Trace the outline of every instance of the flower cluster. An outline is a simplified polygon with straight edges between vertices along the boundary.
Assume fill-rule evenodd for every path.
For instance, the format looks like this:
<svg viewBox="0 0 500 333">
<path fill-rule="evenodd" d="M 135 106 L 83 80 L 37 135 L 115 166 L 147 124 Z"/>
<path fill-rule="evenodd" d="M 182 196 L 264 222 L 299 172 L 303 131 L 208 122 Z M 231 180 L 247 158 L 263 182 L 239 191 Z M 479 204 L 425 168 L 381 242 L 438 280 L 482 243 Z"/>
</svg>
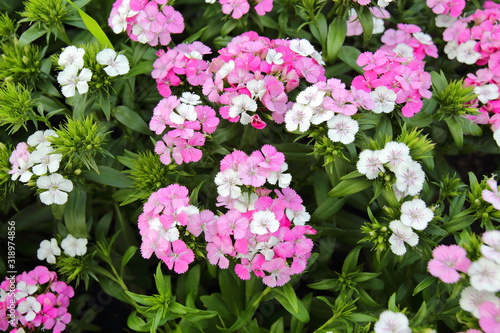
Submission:
<svg viewBox="0 0 500 333">
<path fill-rule="evenodd" d="M 85 238 L 76 238 L 72 235 L 68 234 L 66 238 L 61 241 L 61 246 L 65 253 L 71 257 L 79 256 L 83 256 L 87 251 L 87 246 L 88 240 Z M 52 238 L 51 240 L 44 240 L 40 243 L 39 248 L 37 252 L 37 258 L 40 260 L 45 260 L 51 264 L 56 264 L 56 256 L 61 255 L 61 250 L 59 247 L 56 239 Z"/>
<path fill-rule="evenodd" d="M 201 210 L 189 204 L 188 191 L 184 186 L 173 184 L 152 194 L 139 218 L 139 228 L 143 240 L 141 251 L 144 258 L 149 258 L 153 253 L 177 273 L 184 273 L 194 258 L 194 253 L 180 237 L 185 234 L 185 230 L 195 237 L 203 236 L 206 243 L 207 257 L 210 263 L 224 269 L 228 268 L 230 263 L 229 258 L 234 258 L 237 262 L 234 270 L 240 278 L 246 280 L 250 278 L 252 272 L 257 276 L 262 277 L 265 284 L 272 287 L 280 286 L 289 281 L 291 275 L 303 272 L 313 247 L 313 242 L 305 236 L 316 231 L 305 224 L 310 218 L 299 195 L 289 187 L 291 176 L 285 172 L 287 168 L 284 155 L 269 145 L 264 145 L 261 150 L 253 152 L 250 156 L 241 151 L 235 151 L 224 158 L 221 162 L 220 172 L 215 177 L 218 195 L 218 206 L 226 208 L 227 212 L 218 216 L 209 210 Z M 272 185 L 277 185 L 280 189 L 271 190 L 263 187 L 266 182 Z"/>
<path fill-rule="evenodd" d="M 486 333 L 492 333 L 500 331 L 500 324 L 497 319 L 500 315 L 500 299 L 494 294 L 500 291 L 500 231 L 496 230 L 483 232 L 482 237 L 483 244 L 480 247 L 481 257 L 472 263 L 468 258 L 465 249 L 457 245 L 441 245 L 434 249 L 433 253 L 433 257 L 428 264 L 428 270 L 430 274 L 440 279 L 446 283 L 455 283 L 459 281 L 461 277 L 459 272 L 463 272 L 467 274 L 469 278 L 470 286 L 462 290 L 460 301 L 460 306 L 463 310 L 471 313 L 474 317 L 479 319 L 479 324 L 482 330 Z"/>
<path fill-rule="evenodd" d="M 162 99 L 155 108 L 152 118 L 149 125 L 151 130 L 158 134 L 162 134 L 168 126 L 170 130 L 163 136 L 162 140 L 157 142 L 155 147 L 155 151 L 160 157 L 161 162 L 167 165 L 171 163 L 172 159 L 178 164 L 200 161 L 202 154 L 202 150 L 194 147 L 200 147 L 204 145 L 205 141 L 205 136 L 214 132 L 219 124 L 219 118 L 217 118 L 214 110 L 208 106 L 200 105 L 200 97 L 196 94 L 185 92 L 180 99 L 173 95 Z"/>
<path fill-rule="evenodd" d="M 61 87 L 62 94 L 66 97 L 71 97 L 75 96 L 76 92 L 80 94 L 85 94 L 89 88 L 88 82 L 92 79 L 92 72 L 89 68 L 84 68 L 84 59 L 85 49 L 72 46 L 67 46 L 61 53 L 58 60 L 58 64 L 63 70 L 57 75 L 57 80 Z M 96 60 L 100 65 L 105 65 L 104 70 L 111 77 L 128 73 L 130 69 L 128 59 L 123 55 L 117 55 L 115 51 L 111 49 L 105 49 L 96 54 Z"/>
<path fill-rule="evenodd" d="M 38 266 L 31 271 L 7 278 L 0 285 L 0 330 L 5 331 L 11 328 L 11 332 L 24 332 L 24 328 L 32 330 L 38 328 L 45 330 L 53 330 L 53 332 L 61 332 L 65 330 L 66 326 L 71 320 L 71 315 L 67 309 L 71 299 L 74 295 L 74 290 L 64 282 L 57 280 L 57 273 L 48 270 L 45 266 Z"/>
<path fill-rule="evenodd" d="M 248 0 L 219 0 L 219 2 L 222 6 L 222 12 L 227 15 L 231 15 L 232 19 L 240 19 L 244 15 L 248 13 L 250 9 L 250 5 Z M 257 14 L 262 16 L 271 11 L 273 7 L 273 0 L 257 0 L 254 8 Z M 205 0 L 206 2 L 211 4 L 215 3 L 215 0 Z"/>
<path fill-rule="evenodd" d="M 340 142 L 346 144 L 352 143 L 359 128 L 358 122 L 350 117 L 357 113 L 359 107 L 368 110 L 374 109 L 374 104 L 369 94 L 362 90 L 358 90 L 353 87 L 349 90 L 345 89 L 345 84 L 338 79 L 333 78 L 326 81 L 319 82 L 305 89 L 299 93 L 294 104 L 285 114 L 285 122 L 287 131 L 297 131 L 304 132 L 308 130 L 311 124 L 318 125 L 327 121 L 328 131 L 328 137 L 334 142 Z"/>
<path fill-rule="evenodd" d="M 389 113 L 395 109 L 396 104 L 404 104 L 402 111 L 403 116 L 407 117 L 411 117 L 420 111 L 423 105 L 422 98 L 429 98 L 433 95 L 429 90 L 431 83 L 431 78 L 429 73 L 424 70 L 424 62 L 416 58 L 413 47 L 402 42 L 395 45 L 391 50 L 385 49 L 380 49 L 374 53 L 370 52 L 365 52 L 360 55 L 357 60 L 357 64 L 362 67 L 365 71 L 363 75 L 358 75 L 353 79 L 352 84 L 356 89 L 363 90 L 369 93 L 375 105 L 372 112 L 379 113 Z M 393 33 L 397 36 L 397 31 Z"/>
<path fill-rule="evenodd" d="M 156 54 L 158 58 L 153 65 L 152 77 L 156 80 L 159 93 L 164 97 L 169 97 L 172 93 L 170 86 L 179 86 L 183 81 L 184 77 L 190 85 L 195 86 L 201 85 L 210 77 L 206 71 L 208 67 L 208 63 L 203 60 L 203 55 L 212 53 L 210 48 L 200 42 L 196 41 L 190 44 L 180 44 L 166 51 L 162 50 L 158 50 Z M 178 76 L 183 75 L 183 80 Z"/>
<path fill-rule="evenodd" d="M 62 205 L 67 201 L 68 197 L 67 192 L 73 191 L 73 183 L 56 172 L 59 168 L 62 155 L 55 152 L 47 138 L 58 136 L 53 130 L 46 130 L 44 131 L 37 131 L 28 138 L 27 142 L 19 142 L 9 159 L 12 168 L 9 172 L 12 176 L 12 180 L 19 180 L 24 183 L 26 183 L 31 180 L 33 176 L 38 176 L 36 182 L 36 186 L 41 190 L 40 197 L 41 202 L 47 205 L 55 204 Z"/>
<path fill-rule="evenodd" d="M 412 24 L 403 24 L 401 23 L 397 25 L 398 30 L 392 29 L 387 29 L 381 39 L 381 40 L 385 45 L 381 47 L 381 50 L 389 50 L 395 52 L 402 53 L 404 57 L 409 53 L 419 60 L 423 60 L 427 56 L 438 58 L 437 48 L 433 41 L 431 36 L 422 32 L 421 28 L 419 26 Z"/>
<path fill-rule="evenodd" d="M 429 8 L 431 8 L 434 13 L 440 15 L 447 15 L 454 18 L 459 17 L 464 9 L 466 4 L 466 0 L 426 0 L 426 3 Z"/>
<path fill-rule="evenodd" d="M 163 45 L 168 45 L 171 41 L 171 34 L 178 34 L 184 32 L 184 20 L 182 15 L 171 6 L 167 5 L 168 0 L 156 0 L 152 1 L 144 0 L 118 0 L 114 2 L 108 21 L 108 22 L 114 33 L 118 34 L 126 31 L 131 40 L 145 44 L 147 43 L 152 46 Z"/>
</svg>

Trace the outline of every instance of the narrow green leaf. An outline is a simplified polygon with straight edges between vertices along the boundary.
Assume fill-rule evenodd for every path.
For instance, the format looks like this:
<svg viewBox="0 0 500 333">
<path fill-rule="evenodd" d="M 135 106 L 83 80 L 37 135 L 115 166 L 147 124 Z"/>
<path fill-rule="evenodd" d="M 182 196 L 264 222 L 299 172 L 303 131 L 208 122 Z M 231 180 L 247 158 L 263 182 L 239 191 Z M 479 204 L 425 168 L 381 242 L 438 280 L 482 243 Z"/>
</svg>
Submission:
<svg viewBox="0 0 500 333">
<path fill-rule="evenodd" d="M 134 331 L 139 332 L 148 332 L 150 329 L 150 322 L 146 322 L 141 318 L 138 316 L 137 311 L 133 311 L 128 317 L 127 319 L 127 323 L 128 327 Z"/>
<path fill-rule="evenodd" d="M 461 122 L 458 120 L 456 116 L 451 117 L 445 120 L 445 121 L 449 129 L 454 141 L 458 148 L 463 146 L 463 130 Z"/>
<path fill-rule="evenodd" d="M 309 322 L 310 318 L 308 312 L 302 303 L 301 299 L 298 299 L 293 289 L 290 285 L 286 285 L 281 288 L 275 288 L 271 291 L 276 299 L 287 311 L 300 321 L 305 323 Z"/>
<path fill-rule="evenodd" d="M 448 85 L 448 83 L 446 77 L 442 71 L 439 73 L 432 71 L 431 73 L 430 71 L 433 87 L 434 85 L 434 89 L 433 90 L 441 91 L 445 90 Z"/>
<path fill-rule="evenodd" d="M 83 176 L 87 179 L 93 181 L 97 183 L 111 186 L 119 188 L 133 188 L 133 182 L 123 173 L 113 168 L 106 166 L 97 166 L 99 174 L 92 171 L 84 171 Z"/>
<path fill-rule="evenodd" d="M 350 273 L 355 271 L 358 261 L 359 255 L 361 248 L 361 246 L 357 246 L 352 250 L 351 251 L 347 256 L 342 267 L 342 272 L 345 273 Z"/>
<path fill-rule="evenodd" d="M 337 56 L 340 51 L 345 39 L 347 31 L 347 25 L 345 19 L 340 17 L 336 17 L 330 24 L 329 26 L 327 40 L 326 55 L 327 61 L 331 63 L 335 60 Z"/>
<path fill-rule="evenodd" d="M 412 296 L 414 296 L 426 289 L 431 285 L 435 283 L 436 283 L 436 278 L 432 276 L 428 276 L 423 280 L 414 288 Z"/>
<path fill-rule="evenodd" d="M 69 194 L 64 213 L 64 222 L 66 227 L 71 234 L 76 238 L 88 238 L 88 234 L 87 230 L 85 214 L 86 208 L 86 202 L 87 194 L 76 186 L 70 194 Z"/>
<path fill-rule="evenodd" d="M 361 6 L 356 8 L 356 10 L 359 22 L 360 22 L 363 29 L 363 37 L 364 41 L 368 41 L 372 38 L 373 28 L 373 16 L 370 10 L 367 6 Z"/>
<path fill-rule="evenodd" d="M 329 193 L 329 197 L 342 197 L 354 194 L 364 190 L 372 185 L 372 181 L 365 178 L 357 178 L 355 179 L 343 180 L 332 189 Z"/>
<path fill-rule="evenodd" d="M 131 259 L 137 251 L 139 249 L 135 246 L 130 246 L 126 251 L 122 257 L 120 267 L 123 268 Z"/>
<path fill-rule="evenodd" d="M 18 44 L 19 47 L 23 47 L 28 44 L 29 44 L 37 39 L 42 36 L 46 34 L 47 31 L 36 24 L 35 24 L 30 27 L 30 28 L 23 32 L 19 39 Z"/>
<path fill-rule="evenodd" d="M 361 53 L 359 50 L 354 47 L 346 45 L 342 46 L 339 53 L 338 54 L 338 58 L 341 60 L 350 67 L 360 74 L 363 74 L 363 69 L 358 65 L 357 65 L 356 61 Z"/>
<path fill-rule="evenodd" d="M 152 133 L 149 128 L 145 121 L 135 112 L 129 108 L 125 106 L 119 106 L 113 109 L 114 115 L 118 121 L 129 128 L 142 134 L 151 135 Z"/>
<path fill-rule="evenodd" d="M 284 322 L 283 317 L 281 317 L 275 322 L 274 322 L 270 329 L 270 332 L 268 333 L 284 333 Z"/>
<path fill-rule="evenodd" d="M 343 206 L 345 202 L 345 198 L 333 198 L 329 197 L 322 202 L 313 213 L 311 219 L 318 221 L 323 221 L 328 219 L 340 211 Z"/>
<path fill-rule="evenodd" d="M 207 25 L 192 35 L 186 38 L 182 43 L 185 44 L 189 44 L 193 43 L 193 42 L 198 40 L 204 32 L 209 26 Z"/>
<path fill-rule="evenodd" d="M 95 234 L 94 232 L 95 237 L 98 242 L 105 242 L 107 234 L 108 234 L 113 216 L 113 212 L 111 211 L 102 216 L 102 217 L 97 224 L 95 228 Z"/>
<path fill-rule="evenodd" d="M 141 61 L 135 65 L 131 67 L 130 71 L 126 74 L 125 74 L 124 78 L 130 78 L 138 75 L 151 73 L 153 69 L 153 65 L 154 61 L 152 60 L 147 60 L 145 61 Z"/>
<path fill-rule="evenodd" d="M 310 284 L 308 284 L 308 287 L 312 289 L 321 290 L 335 290 L 339 287 L 339 283 L 337 279 L 325 279 L 318 282 Z"/>
<path fill-rule="evenodd" d="M 112 44 L 104 32 L 99 25 L 94 19 L 79 8 L 71 1 L 67 0 L 67 2 L 73 6 L 77 10 L 81 17 L 85 25 L 91 34 L 98 40 L 102 47 L 107 48 L 113 48 Z"/>
</svg>

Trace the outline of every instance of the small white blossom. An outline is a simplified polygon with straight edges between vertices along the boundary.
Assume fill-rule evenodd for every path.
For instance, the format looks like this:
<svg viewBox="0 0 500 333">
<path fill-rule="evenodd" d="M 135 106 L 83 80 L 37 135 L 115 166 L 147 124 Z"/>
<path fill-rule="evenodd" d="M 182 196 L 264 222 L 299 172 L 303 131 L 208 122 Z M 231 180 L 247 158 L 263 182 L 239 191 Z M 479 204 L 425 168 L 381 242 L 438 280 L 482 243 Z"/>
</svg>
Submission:
<svg viewBox="0 0 500 333">
<path fill-rule="evenodd" d="M 219 74 L 221 79 L 224 79 L 235 67 L 235 62 L 232 60 L 228 61 L 230 62 L 225 63 L 222 65 L 217 73 Z"/>
<path fill-rule="evenodd" d="M 413 37 L 422 44 L 426 45 L 430 45 L 433 44 L 433 41 L 431 36 L 422 32 L 415 32 L 417 33 L 413 33 Z"/>
<path fill-rule="evenodd" d="M 458 45 L 457 41 L 453 40 L 451 40 L 445 45 L 444 50 L 450 60 L 452 60 L 456 58 L 457 57 L 457 53 Z"/>
<path fill-rule="evenodd" d="M 233 118 L 244 114 L 249 115 L 245 113 L 248 111 L 255 112 L 257 109 L 257 102 L 247 95 L 243 94 L 232 98 L 231 105 L 228 112 L 229 116 Z M 243 124 L 247 124 L 251 121 L 246 122 L 242 117 L 241 122 Z"/>
<path fill-rule="evenodd" d="M 437 27 L 443 28 L 447 28 L 451 26 L 458 18 L 452 17 L 448 15 L 443 15 L 437 15 L 435 18 L 435 23 Z"/>
<path fill-rule="evenodd" d="M 198 105 L 202 103 L 199 95 L 189 92 L 183 92 L 181 97 L 180 100 L 183 103 L 191 105 Z"/>
<path fill-rule="evenodd" d="M 289 208 L 286 209 L 285 213 L 287 217 L 290 221 L 296 225 L 300 225 L 303 226 L 307 222 L 310 220 L 310 215 L 306 210 L 306 209 L 302 204 L 302 208 L 300 211 L 296 211 L 292 210 Z"/>
<path fill-rule="evenodd" d="M 407 195 L 417 195 L 422 190 L 425 180 L 425 173 L 422 169 L 421 165 L 417 162 L 412 160 L 408 160 L 403 162 L 393 170 L 396 176 L 396 181 L 395 186 L 399 191 L 403 192 Z"/>
<path fill-rule="evenodd" d="M 34 284 L 28 284 L 24 281 L 21 281 L 16 284 L 16 288 L 15 299 L 19 300 L 33 294 L 34 293 L 38 290 L 38 285 Z"/>
<path fill-rule="evenodd" d="M 482 290 L 492 292 L 494 293 L 500 291 L 500 266 L 493 261 L 482 257 L 477 261 L 472 263 L 467 273 L 470 278 L 470 282 L 473 287 L 478 290 Z"/>
<path fill-rule="evenodd" d="M 47 205 L 56 204 L 61 205 L 67 202 L 68 196 L 67 192 L 71 192 L 73 189 L 73 184 L 70 180 L 66 179 L 61 175 L 57 173 L 54 173 L 47 176 L 41 176 L 37 181 L 37 188 L 44 189 L 48 190 L 40 193 L 40 198 L 41 202 Z"/>
<path fill-rule="evenodd" d="M 312 108 L 320 106 L 323 102 L 324 97 L 326 92 L 325 91 L 321 91 L 315 86 L 309 86 L 297 95 L 296 102 L 308 106 Z"/>
<path fill-rule="evenodd" d="M 378 321 L 375 323 L 374 328 L 375 333 L 411 333 L 412 331 L 409 325 L 409 321 L 407 317 L 402 313 L 398 313 L 387 310 L 382 312 L 380 316 Z M 380 6 L 380 0 L 379 1 Z"/>
<path fill-rule="evenodd" d="M 26 314 L 24 318 L 27 322 L 31 321 L 35 318 L 37 313 L 41 311 L 41 305 L 33 296 L 29 296 L 23 301 L 19 303 L 17 307 L 17 311 L 22 314 Z"/>
<path fill-rule="evenodd" d="M 68 234 L 66 238 L 62 240 L 61 245 L 62 249 L 70 256 L 72 257 L 79 256 L 83 256 L 87 251 L 87 246 L 88 240 L 85 238 L 76 238 L 70 234 Z"/>
<path fill-rule="evenodd" d="M 356 165 L 358 171 L 362 174 L 366 175 L 367 178 L 372 180 L 378 177 L 380 172 L 385 172 L 382 161 L 380 157 L 380 150 L 371 150 L 367 149 L 362 151 L 359 155 L 359 160 Z"/>
<path fill-rule="evenodd" d="M 269 49 L 267 54 L 266 57 L 266 62 L 269 64 L 273 64 L 280 65 L 284 63 L 284 61 L 282 58 L 283 54 L 278 52 L 274 49 Z"/>
<path fill-rule="evenodd" d="M 393 52 L 400 58 L 405 58 L 410 59 L 414 58 L 414 54 L 413 49 L 412 47 L 404 43 L 398 43 L 394 49 L 391 51 Z"/>
<path fill-rule="evenodd" d="M 381 152 L 381 159 L 383 163 L 387 165 L 390 170 L 393 171 L 399 167 L 403 162 L 411 161 L 410 150 L 406 144 L 398 142 L 392 141 L 387 143 L 384 147 Z"/>
<path fill-rule="evenodd" d="M 253 79 L 253 80 L 248 81 L 246 85 L 247 89 L 251 92 L 252 98 L 257 99 L 261 99 L 267 91 L 265 81 L 263 80 L 257 80 Z"/>
<path fill-rule="evenodd" d="M 372 111 L 376 113 L 389 113 L 394 110 L 395 106 L 395 102 L 397 97 L 396 93 L 392 90 L 384 86 L 379 86 L 374 89 L 370 94 L 370 96 L 373 101 L 375 106 Z"/>
<path fill-rule="evenodd" d="M 488 259 L 495 261 L 496 263 L 500 265 L 500 230 L 492 230 L 490 231 L 483 232 L 482 239 L 484 243 L 480 249 L 482 255 Z"/>
<path fill-rule="evenodd" d="M 83 68 L 79 73 L 79 68 L 75 66 L 68 66 L 63 71 L 58 74 L 57 81 L 61 86 L 61 90 L 62 94 L 66 97 L 70 97 L 75 96 L 77 90 L 79 94 L 85 94 L 88 90 L 88 81 L 90 81 L 92 76 L 92 72 L 87 68 Z"/>
<path fill-rule="evenodd" d="M 312 122 L 310 122 L 313 112 L 312 108 L 306 106 L 299 103 L 295 103 L 292 108 L 292 109 L 288 111 L 285 115 L 285 123 L 287 131 L 291 132 L 296 131 L 298 128 L 300 132 L 304 132 L 308 130 Z"/>
<path fill-rule="evenodd" d="M 59 168 L 60 162 L 63 155 L 54 153 L 54 149 L 49 146 L 43 145 L 38 145 L 36 150 L 31 153 L 30 157 L 30 161 L 33 165 L 32 172 L 36 175 L 43 175 L 48 172 L 52 173 L 56 172 Z"/>
<path fill-rule="evenodd" d="M 498 299 L 493 292 L 486 291 L 482 290 L 478 290 L 473 287 L 469 286 L 462 291 L 460 301 L 459 303 L 461 308 L 465 311 L 472 313 L 475 318 L 480 318 L 478 307 L 485 302 L 497 302 Z"/>
<path fill-rule="evenodd" d="M 18 158 L 17 161 L 17 168 L 11 170 L 7 173 L 12 174 L 11 179 L 15 181 L 19 178 L 20 181 L 24 183 L 28 182 L 31 178 L 33 174 L 29 169 L 30 167 L 31 169 L 32 164 L 30 160 L 26 160 L 22 158 Z"/>
<path fill-rule="evenodd" d="M 398 220 L 395 220 L 390 223 L 389 227 L 393 232 L 389 239 L 389 243 L 391 244 L 391 249 L 394 254 L 398 255 L 402 255 L 406 253 L 406 249 L 405 244 L 406 243 L 411 246 L 415 246 L 418 244 L 419 238 L 417 234 L 409 227 L 405 225 Z"/>
<path fill-rule="evenodd" d="M 42 130 L 37 131 L 28 137 L 27 142 L 28 145 L 32 147 L 36 147 L 40 144 L 45 144 L 50 145 L 49 141 L 46 139 L 49 137 L 58 137 L 58 136 L 55 131 L 48 129 L 49 130 L 41 131 Z"/>
<path fill-rule="evenodd" d="M 306 57 L 312 55 L 315 51 L 314 47 L 313 46 L 308 40 L 304 39 L 294 39 L 290 41 L 290 49 L 298 54 Z"/>
<path fill-rule="evenodd" d="M 427 208 L 427 207 L 424 201 L 420 199 L 415 199 L 403 203 L 401 207 L 401 217 L 400 219 L 403 224 L 414 229 L 419 230 L 424 230 L 427 226 L 429 222 L 433 219 L 434 215 L 431 209 Z"/>
<path fill-rule="evenodd" d="M 227 169 L 222 172 L 218 173 L 215 178 L 214 181 L 217 186 L 217 191 L 221 196 L 225 197 L 229 197 L 233 199 L 238 198 L 241 194 L 241 187 L 242 183 L 240 178 L 238 172 L 231 169 Z"/>
<path fill-rule="evenodd" d="M 479 96 L 477 97 L 481 103 L 486 104 L 488 101 L 497 99 L 500 95 L 498 90 L 498 86 L 495 84 L 487 84 L 480 86 L 476 86 L 474 89 L 474 93 Z"/>
<path fill-rule="evenodd" d="M 197 113 L 196 113 L 194 105 L 181 103 L 175 109 L 176 112 L 171 112 L 169 115 L 169 120 L 173 123 L 178 125 L 182 125 L 186 121 L 196 121 L 197 119 Z"/>
<path fill-rule="evenodd" d="M 78 48 L 74 46 L 67 46 L 60 55 L 58 61 L 58 65 L 64 68 L 70 66 L 74 66 L 79 69 L 83 68 L 84 64 L 84 60 L 83 57 L 86 51 L 82 48 Z"/>
<path fill-rule="evenodd" d="M 288 165 L 286 162 L 281 165 L 281 170 L 279 171 L 271 171 L 268 177 L 267 178 L 268 183 L 274 185 L 277 183 L 280 188 L 285 188 L 289 186 L 291 182 L 292 178 L 291 174 L 287 173 L 283 173 L 288 169 Z"/>
<path fill-rule="evenodd" d="M 255 234 L 260 235 L 276 232 L 279 228 L 280 224 L 276 217 L 274 213 L 266 210 L 267 211 L 260 211 L 254 212 L 250 226 L 250 231 Z"/>
<path fill-rule="evenodd" d="M 341 114 L 337 114 L 332 117 L 327 123 L 328 129 L 328 137 L 334 142 L 340 142 L 344 144 L 350 144 L 355 140 L 355 136 L 359 129 L 359 125 L 357 121 L 348 116 Z"/>
<path fill-rule="evenodd" d="M 458 46 L 456 50 L 457 54 L 456 55 L 457 61 L 467 64 L 471 65 L 481 58 L 481 54 L 480 53 L 475 51 L 475 46 L 477 42 L 473 40 L 470 40 L 466 42 L 459 45 Z"/>
<path fill-rule="evenodd" d="M 107 48 L 99 52 L 96 57 L 97 62 L 102 65 L 107 65 L 103 70 L 110 76 L 115 76 L 124 74 L 128 73 L 130 69 L 129 62 L 126 56 L 122 54 L 117 55 L 115 51 L 111 49 Z"/>
<path fill-rule="evenodd" d="M 37 258 L 40 260 L 44 260 L 46 259 L 48 263 L 52 264 L 56 263 L 56 259 L 55 256 L 59 256 L 61 253 L 61 251 L 55 238 L 53 238 L 49 241 L 50 240 L 44 240 L 40 243 L 40 247 L 37 251 Z"/>
<path fill-rule="evenodd" d="M 255 208 L 254 203 L 258 200 L 258 196 L 256 193 L 244 192 L 233 202 L 234 208 L 235 209 L 242 213 L 243 213 L 254 210 Z"/>
</svg>

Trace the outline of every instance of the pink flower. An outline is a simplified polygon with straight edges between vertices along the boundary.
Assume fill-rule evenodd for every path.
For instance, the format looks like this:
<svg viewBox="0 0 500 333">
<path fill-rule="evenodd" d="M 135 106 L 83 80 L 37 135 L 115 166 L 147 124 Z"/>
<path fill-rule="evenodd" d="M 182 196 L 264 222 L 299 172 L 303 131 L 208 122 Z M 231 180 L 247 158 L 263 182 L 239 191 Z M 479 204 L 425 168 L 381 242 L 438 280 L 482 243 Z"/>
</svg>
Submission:
<svg viewBox="0 0 500 333">
<path fill-rule="evenodd" d="M 237 19 L 241 18 L 244 14 L 248 13 L 250 6 L 247 0 L 220 0 L 220 2 L 222 6 L 222 11 L 223 13 L 228 15 L 232 13 L 232 18 Z"/>
<path fill-rule="evenodd" d="M 221 237 L 215 236 L 212 238 L 212 242 L 208 243 L 206 247 L 207 251 L 207 257 L 212 265 L 217 265 L 223 269 L 227 269 L 229 266 L 229 260 L 225 256 L 226 254 L 230 254 L 233 252 L 233 248 L 231 240 L 229 237 Z"/>
<path fill-rule="evenodd" d="M 172 250 L 166 251 L 165 256 L 160 257 L 165 263 L 169 269 L 173 269 L 176 273 L 180 274 L 185 273 L 188 269 L 189 264 L 194 261 L 195 256 L 193 251 L 187 247 L 184 241 L 180 240 L 176 240 L 171 243 L 172 245 Z"/>
<path fill-rule="evenodd" d="M 491 203 L 495 209 L 500 210 L 500 193 L 498 190 L 497 182 L 496 180 L 491 178 L 487 180 L 487 182 L 492 191 L 484 189 L 481 194 L 483 199 L 487 202 Z"/>
<path fill-rule="evenodd" d="M 282 286 L 290 280 L 290 276 L 292 272 L 291 268 L 287 266 L 285 260 L 281 258 L 275 258 L 268 262 L 263 263 L 261 267 L 262 271 L 270 273 L 270 275 L 266 275 L 263 279 L 263 283 L 270 287 Z"/>
<path fill-rule="evenodd" d="M 479 323 L 482 330 L 486 333 L 496 333 L 500 332 L 500 304 L 496 304 L 492 302 L 485 302 L 479 306 L 479 312 L 480 316 Z"/>
<path fill-rule="evenodd" d="M 428 270 L 430 274 L 441 279 L 444 283 L 456 283 L 460 278 L 458 271 L 465 272 L 469 269 L 471 262 L 466 256 L 466 250 L 457 245 L 440 245 L 433 250 L 433 259 L 430 260 L 428 264 Z"/>
</svg>

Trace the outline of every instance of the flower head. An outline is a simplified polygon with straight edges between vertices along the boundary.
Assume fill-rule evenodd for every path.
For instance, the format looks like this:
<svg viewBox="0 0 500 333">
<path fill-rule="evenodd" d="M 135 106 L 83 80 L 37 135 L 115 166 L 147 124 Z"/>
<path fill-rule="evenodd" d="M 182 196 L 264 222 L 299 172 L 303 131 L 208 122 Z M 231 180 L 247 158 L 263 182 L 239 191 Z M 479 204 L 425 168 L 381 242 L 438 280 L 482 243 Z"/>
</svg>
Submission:
<svg viewBox="0 0 500 333">
<path fill-rule="evenodd" d="M 96 59 L 99 64 L 103 65 L 107 65 L 103 70 L 110 76 L 115 76 L 125 74 L 129 72 L 130 68 L 128 59 L 122 54 L 117 55 L 115 51 L 111 49 L 104 49 L 97 54 Z"/>
<path fill-rule="evenodd" d="M 73 184 L 70 180 L 66 179 L 61 175 L 57 173 L 54 173 L 47 176 L 42 176 L 38 178 L 36 183 L 38 188 L 47 190 L 40 193 L 40 199 L 43 203 L 47 205 L 56 204 L 61 205 L 67 202 L 68 196 L 67 192 L 71 192 L 73 189 Z"/>
<path fill-rule="evenodd" d="M 85 238 L 76 238 L 70 234 L 68 234 L 66 238 L 62 240 L 61 245 L 61 246 L 65 252 L 66 253 L 71 257 L 80 256 L 84 255 L 87 251 L 87 244 L 88 240 Z"/>
<path fill-rule="evenodd" d="M 446 283 L 456 283 L 460 278 L 458 271 L 467 272 L 472 262 L 466 257 L 466 251 L 461 247 L 457 245 L 440 245 L 433 250 L 433 259 L 430 260 L 428 264 L 428 269 L 431 275 L 439 278 Z"/>
<path fill-rule="evenodd" d="M 46 259 L 48 263 L 55 264 L 56 260 L 55 256 L 59 256 L 61 254 L 61 250 L 59 247 L 55 238 L 53 238 L 49 241 L 50 240 L 44 240 L 40 243 L 40 247 L 37 252 L 37 258 L 40 260 L 44 260 Z"/>
<path fill-rule="evenodd" d="M 411 333 L 412 331 L 409 325 L 409 321 L 407 317 L 402 313 L 398 313 L 387 310 L 382 312 L 380 316 L 378 321 L 375 323 L 374 328 L 375 333 Z"/>
</svg>

